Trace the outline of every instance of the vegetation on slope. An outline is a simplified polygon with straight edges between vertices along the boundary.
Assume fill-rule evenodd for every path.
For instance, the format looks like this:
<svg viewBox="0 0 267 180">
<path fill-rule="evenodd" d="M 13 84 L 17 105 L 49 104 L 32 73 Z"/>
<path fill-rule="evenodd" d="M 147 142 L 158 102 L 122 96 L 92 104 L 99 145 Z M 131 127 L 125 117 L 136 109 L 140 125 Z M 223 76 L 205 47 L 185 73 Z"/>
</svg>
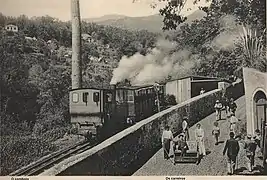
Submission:
<svg viewBox="0 0 267 180">
<path fill-rule="evenodd" d="M 1 93 L 0 124 L 1 142 L 1 167 L 0 171 L 1 175 L 5 175 L 28 163 L 45 155 L 56 149 L 52 142 L 61 137 L 69 130 L 70 120 L 68 110 L 68 91 L 71 85 L 70 79 L 71 73 L 71 27 L 70 22 L 62 22 L 51 17 L 40 17 L 29 20 L 25 15 L 17 18 L 7 17 L 0 13 L 0 25 L 2 29 L 8 23 L 15 24 L 19 27 L 19 32 L 15 34 L 9 34 L 2 30 L 0 40 L 0 67 L 1 77 L 0 81 Z M 201 8 L 208 14 L 203 19 L 194 21 L 190 25 L 186 24 L 180 26 L 180 30 L 167 38 L 178 42 L 177 51 L 185 48 L 189 50 L 198 62 L 191 72 L 200 75 L 227 77 L 234 73 L 238 74 L 243 66 L 253 67 L 266 72 L 266 57 L 264 53 L 266 49 L 265 33 L 266 21 L 265 11 L 266 1 L 258 0 L 249 1 L 244 4 L 234 0 L 214 1 L 209 8 Z M 108 26 L 103 26 L 82 22 L 82 33 L 90 36 L 89 40 L 83 40 L 82 56 L 83 87 L 98 86 L 103 87 L 109 84 L 112 74 L 112 67 L 115 67 L 123 55 L 131 56 L 137 52 L 147 54 L 148 50 L 154 47 L 158 35 L 144 31 L 130 31 Z M 240 42 L 223 42 L 228 36 L 230 40 L 237 36 L 229 37 L 229 32 L 239 31 L 240 23 L 242 23 L 253 32 L 257 32 L 255 36 L 246 30 Z M 162 10 L 160 15 L 164 15 L 166 28 L 172 28 L 173 23 L 166 23 L 173 20 L 180 25 L 182 19 L 170 15 L 171 11 Z M 111 67 L 105 70 L 98 67 L 96 73 L 93 68 L 96 64 Z"/>
<path fill-rule="evenodd" d="M 0 25 L 1 29 L 0 44 L 0 63 L 1 80 L 0 84 L 1 90 L 1 127 L 0 131 L 1 135 L 1 175 L 5 175 L 30 162 L 50 153 L 56 149 L 52 142 L 61 137 L 70 130 L 70 119 L 68 111 L 68 92 L 71 86 L 71 27 L 69 22 L 62 22 L 50 17 L 41 17 L 33 19 L 29 19 L 25 16 L 21 16 L 17 18 L 7 17 L 0 13 Z M 82 33 L 91 36 L 90 40 L 86 39 L 83 40 L 82 54 L 83 86 L 107 86 L 112 76 L 112 69 L 96 69 L 101 72 L 97 74 L 92 67 L 95 64 L 116 66 L 122 55 L 130 56 L 139 51 L 144 54 L 148 47 L 153 46 L 156 38 L 155 34 L 150 33 L 146 31 L 132 31 L 122 30 L 118 28 L 101 26 L 94 24 L 82 22 Z M 16 24 L 19 28 L 19 33 L 7 33 L 4 29 L 5 24 Z"/>
</svg>

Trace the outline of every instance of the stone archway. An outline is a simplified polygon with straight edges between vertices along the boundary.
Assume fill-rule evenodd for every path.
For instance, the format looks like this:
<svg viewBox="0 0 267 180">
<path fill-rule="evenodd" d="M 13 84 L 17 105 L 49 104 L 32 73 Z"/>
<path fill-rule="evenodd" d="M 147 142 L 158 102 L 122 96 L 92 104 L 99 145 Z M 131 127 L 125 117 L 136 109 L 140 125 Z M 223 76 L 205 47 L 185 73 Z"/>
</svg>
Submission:
<svg viewBox="0 0 267 180">
<path fill-rule="evenodd" d="M 262 140 L 261 144 L 263 155 L 263 161 L 264 171 L 267 172 L 267 118 L 267 113 L 266 115 L 267 107 L 267 73 L 263 73 L 251 68 L 243 68 L 244 87 L 245 91 L 246 107 L 247 131 L 248 134 L 255 135 L 255 130 L 258 129 L 260 130 L 262 136 Z"/>
<path fill-rule="evenodd" d="M 259 120 L 257 119 L 257 115 L 256 110 L 259 113 L 258 111 L 262 111 L 261 110 L 257 110 L 257 104 L 264 100 L 260 100 L 262 99 L 266 99 L 267 95 L 267 73 L 263 73 L 251 68 L 243 68 L 244 88 L 245 90 L 246 108 L 247 129 L 247 133 L 253 135 L 256 129 L 259 128 Z M 263 108 L 261 107 L 260 107 L 258 108 Z"/>
<path fill-rule="evenodd" d="M 267 99 L 265 93 L 262 91 L 260 90 L 256 92 L 253 98 L 253 103 L 254 125 L 254 129 L 257 129 L 262 130 L 264 124 L 262 123 L 266 122 L 266 107 L 267 109 L 266 100 Z"/>
</svg>

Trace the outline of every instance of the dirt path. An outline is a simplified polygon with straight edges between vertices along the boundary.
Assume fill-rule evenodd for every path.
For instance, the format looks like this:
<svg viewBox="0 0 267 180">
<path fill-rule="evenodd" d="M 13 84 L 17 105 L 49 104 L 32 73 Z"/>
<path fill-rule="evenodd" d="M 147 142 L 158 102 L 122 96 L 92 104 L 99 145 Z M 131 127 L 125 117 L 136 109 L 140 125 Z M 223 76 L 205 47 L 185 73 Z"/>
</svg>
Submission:
<svg viewBox="0 0 267 180">
<path fill-rule="evenodd" d="M 203 158 L 199 165 L 193 164 L 179 164 L 173 165 L 170 160 L 163 160 L 163 150 L 161 149 L 145 164 L 138 171 L 133 174 L 133 176 L 162 176 L 189 175 L 220 175 L 227 175 L 226 160 L 226 156 L 223 156 L 222 153 L 224 146 L 224 142 L 228 139 L 229 135 L 229 123 L 226 119 L 219 121 L 219 126 L 221 129 L 221 134 L 220 141 L 225 141 L 216 146 L 214 144 L 214 140 L 212 135 L 211 137 L 211 132 L 215 118 L 215 113 L 214 113 L 204 119 L 200 122 L 205 132 L 205 147 L 211 152 L 207 156 Z M 246 169 L 245 152 L 243 147 L 243 143 L 244 142 L 240 141 L 240 152 L 238 157 L 238 161 L 239 175 L 244 174 L 250 174 Z M 238 107 L 237 112 L 237 118 L 241 120 L 242 123 L 246 121 L 245 108 L 245 97 L 243 96 L 236 101 Z M 191 139 L 189 140 L 194 140 L 193 133 L 196 127 L 194 126 L 190 128 L 189 132 Z M 257 157 L 255 159 L 255 165 L 262 165 L 262 161 Z M 222 118 L 226 118 L 225 112 L 222 113 Z M 254 173 L 259 173 L 259 170 L 255 170 Z"/>
</svg>

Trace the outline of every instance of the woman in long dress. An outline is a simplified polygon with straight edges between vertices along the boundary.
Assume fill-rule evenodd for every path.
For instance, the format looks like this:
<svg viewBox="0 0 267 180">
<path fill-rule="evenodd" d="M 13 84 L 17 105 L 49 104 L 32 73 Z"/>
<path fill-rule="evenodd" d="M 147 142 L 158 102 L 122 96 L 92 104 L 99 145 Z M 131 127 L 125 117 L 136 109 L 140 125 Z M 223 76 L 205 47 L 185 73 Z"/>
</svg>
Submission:
<svg viewBox="0 0 267 180">
<path fill-rule="evenodd" d="M 199 152 L 199 158 L 198 163 L 199 163 L 201 158 L 206 155 L 205 147 L 204 142 L 204 130 L 202 129 L 200 124 L 198 122 L 197 127 L 195 131 L 195 136 L 197 144 L 198 154 Z"/>
<path fill-rule="evenodd" d="M 182 126 L 183 132 L 185 135 L 185 140 L 188 141 L 189 139 L 188 122 L 187 124 L 188 118 L 186 117 L 183 118 Z"/>
<path fill-rule="evenodd" d="M 172 140 L 173 142 L 173 135 L 171 131 L 169 126 L 167 125 L 166 124 L 165 129 L 162 134 L 162 144 L 164 152 L 164 159 L 169 159 L 170 149 L 170 144 Z"/>
</svg>

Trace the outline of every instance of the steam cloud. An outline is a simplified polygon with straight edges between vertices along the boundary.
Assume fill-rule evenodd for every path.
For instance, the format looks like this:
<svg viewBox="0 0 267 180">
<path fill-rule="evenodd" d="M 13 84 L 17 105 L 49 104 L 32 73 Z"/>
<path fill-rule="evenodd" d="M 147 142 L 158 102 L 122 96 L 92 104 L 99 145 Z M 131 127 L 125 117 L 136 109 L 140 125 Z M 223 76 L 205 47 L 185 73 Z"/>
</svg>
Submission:
<svg viewBox="0 0 267 180">
<path fill-rule="evenodd" d="M 220 29 L 221 33 L 211 42 L 211 46 L 212 46 L 214 50 L 230 50 L 234 48 L 235 44 L 239 39 L 240 35 L 240 32 L 242 32 L 242 26 L 240 25 L 236 25 L 235 18 L 234 16 L 230 15 L 226 15 L 221 19 L 220 24 L 221 28 Z"/>
<path fill-rule="evenodd" d="M 120 82 L 126 79 L 130 80 L 132 85 L 154 84 L 153 83 L 165 80 L 169 76 L 176 78 L 185 75 L 190 74 L 191 70 L 195 63 L 194 63 L 192 54 L 190 50 L 186 49 L 179 50 L 178 52 L 174 52 L 176 48 L 177 44 L 176 43 L 160 39 L 157 43 L 155 48 L 151 50 L 151 52 L 144 56 L 139 53 L 137 53 L 130 57 L 123 56 L 119 63 L 118 68 L 114 69 L 113 73 L 113 77 L 110 84 L 115 84 Z"/>
</svg>

